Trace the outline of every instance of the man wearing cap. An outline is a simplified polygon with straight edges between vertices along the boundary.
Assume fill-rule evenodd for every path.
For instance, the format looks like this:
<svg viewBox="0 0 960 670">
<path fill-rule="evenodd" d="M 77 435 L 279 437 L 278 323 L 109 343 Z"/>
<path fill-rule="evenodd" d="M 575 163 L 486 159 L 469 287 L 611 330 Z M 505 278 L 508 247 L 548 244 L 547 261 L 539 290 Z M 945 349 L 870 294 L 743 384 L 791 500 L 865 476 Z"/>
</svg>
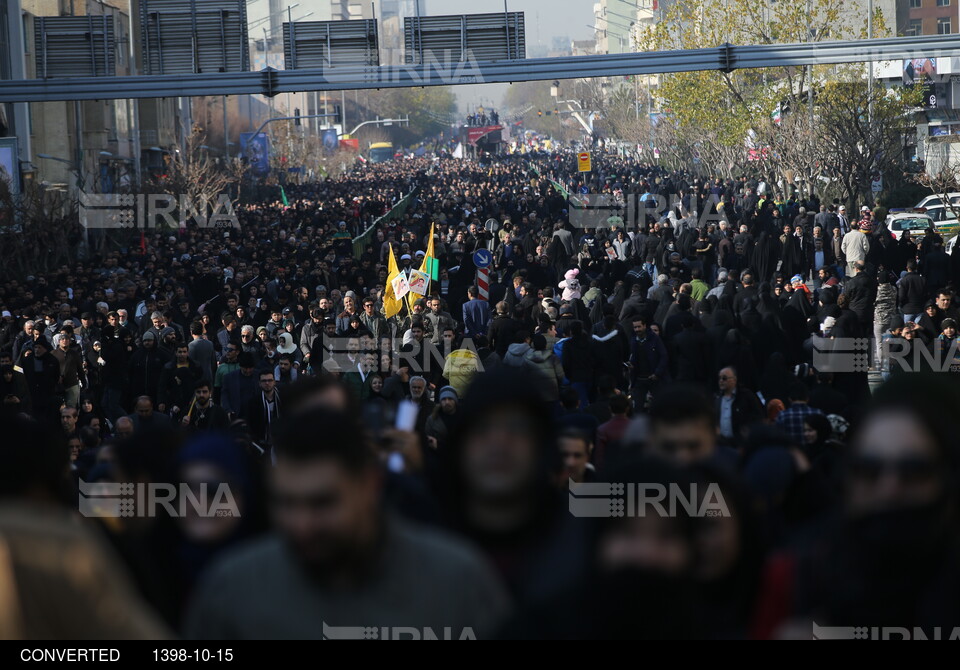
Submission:
<svg viewBox="0 0 960 670">
<path fill-rule="evenodd" d="M 311 356 L 311 352 L 317 340 L 323 329 L 323 323 L 326 315 L 322 309 L 315 307 L 310 311 L 310 319 L 302 328 L 300 337 L 299 346 L 303 361 L 309 364 Z"/>
<path fill-rule="evenodd" d="M 90 312 L 84 312 L 81 316 L 81 326 L 75 330 L 75 334 L 79 336 L 89 344 L 93 341 L 100 339 L 100 330 L 95 326 L 94 319 L 94 314 Z"/>
<path fill-rule="evenodd" d="M 81 383 L 85 381 L 85 377 L 83 365 L 83 357 L 74 337 L 73 330 L 69 325 L 65 325 L 61 327 L 60 337 L 56 349 L 50 353 L 57 359 L 60 369 L 61 384 L 64 391 L 64 405 L 73 408 L 78 408 Z"/>
<path fill-rule="evenodd" d="M 177 331 L 171 326 L 164 326 L 160 333 L 159 345 L 172 359 L 174 355 L 178 342 Z"/>
<path fill-rule="evenodd" d="M 955 349 L 958 339 L 958 325 L 956 320 L 948 317 L 943 319 L 940 325 L 941 331 L 935 343 L 936 348 L 943 357 L 952 354 L 950 362 L 950 370 L 954 372 L 960 371 L 960 350 Z"/>
<path fill-rule="evenodd" d="M 717 281 L 717 285 L 709 290 L 706 295 L 705 299 L 715 295 L 718 300 L 723 294 L 726 283 L 729 279 L 730 274 L 728 270 L 724 268 L 720 268 L 718 272 Z"/>
<path fill-rule="evenodd" d="M 308 356 L 304 358 L 305 364 L 309 364 L 315 374 L 319 374 L 325 363 L 339 354 L 346 347 L 341 346 L 336 335 L 336 321 L 332 318 L 327 318 L 320 324 L 318 335 L 313 338 L 313 343 Z"/>
<path fill-rule="evenodd" d="M 264 326 L 268 337 L 276 338 L 283 327 L 283 319 L 282 310 L 277 304 L 270 309 L 270 319 L 265 326 Z"/>
<path fill-rule="evenodd" d="M 846 212 L 847 212 L 845 205 L 839 205 L 837 216 L 838 221 L 836 225 L 839 228 L 841 236 L 845 235 L 850 231 L 850 227 Z M 826 230 L 833 230 L 833 228 L 829 228 Z"/>
<path fill-rule="evenodd" d="M 425 432 L 429 446 L 436 450 L 446 449 L 449 437 L 459 416 L 459 393 L 451 386 L 445 386 L 438 392 L 438 404 L 431 413 L 425 424 Z"/>
</svg>

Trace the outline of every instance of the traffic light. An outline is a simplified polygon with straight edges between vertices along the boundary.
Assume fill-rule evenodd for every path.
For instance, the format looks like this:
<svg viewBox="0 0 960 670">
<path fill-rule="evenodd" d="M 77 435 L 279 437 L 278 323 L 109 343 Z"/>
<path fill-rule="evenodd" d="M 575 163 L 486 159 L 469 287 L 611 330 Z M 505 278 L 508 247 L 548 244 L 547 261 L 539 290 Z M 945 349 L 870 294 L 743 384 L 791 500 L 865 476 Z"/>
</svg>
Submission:
<svg viewBox="0 0 960 670">
<path fill-rule="evenodd" d="M 301 126 L 301 112 L 300 108 L 295 108 L 294 112 L 295 120 L 295 126 Z"/>
<path fill-rule="evenodd" d="M 559 115 L 560 115 L 560 111 L 559 108 L 555 108 L 554 113 L 554 114 Z"/>
<path fill-rule="evenodd" d="M 343 121 L 342 109 L 340 105 L 335 105 L 335 124 L 342 125 Z"/>
<path fill-rule="evenodd" d="M 538 110 L 538 117 L 542 117 L 543 116 L 543 112 L 542 110 Z"/>
</svg>

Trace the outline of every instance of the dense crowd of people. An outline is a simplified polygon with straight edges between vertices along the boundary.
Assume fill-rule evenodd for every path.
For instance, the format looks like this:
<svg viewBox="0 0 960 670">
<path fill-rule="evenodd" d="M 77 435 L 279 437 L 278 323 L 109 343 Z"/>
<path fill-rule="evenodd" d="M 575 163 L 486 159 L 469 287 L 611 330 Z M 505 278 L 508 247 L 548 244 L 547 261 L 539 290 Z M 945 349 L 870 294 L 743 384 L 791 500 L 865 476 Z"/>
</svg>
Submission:
<svg viewBox="0 0 960 670">
<path fill-rule="evenodd" d="M 7 277 L 0 283 L 0 417 L 4 433 L 0 541 L 22 597 L 22 635 L 90 637 L 305 638 L 418 636 L 576 638 L 811 638 L 818 626 L 951 628 L 960 624 L 960 566 L 957 551 L 957 388 L 960 255 L 949 255 L 935 230 L 893 237 L 883 209 L 797 196 L 757 178 L 723 179 L 686 174 L 615 157 L 595 157 L 592 173 L 577 172 L 576 155 L 560 152 L 469 161 L 427 157 L 359 167 L 336 180 L 285 188 L 289 206 L 278 199 L 240 205 L 237 227 L 152 231 L 49 276 Z M 614 496 L 630 487 L 688 493 L 693 504 L 665 514 L 625 511 L 622 500 L 591 514 L 574 513 L 580 484 L 609 481 Z M 638 206 L 636 217 L 582 229 L 571 215 L 568 195 L 610 195 Z M 107 504 L 89 492 L 106 483 L 177 489 L 165 514 Z M 395 315 L 392 258 L 399 273 L 437 266 L 426 295 L 406 297 Z M 175 505 L 226 485 L 215 514 Z M 490 250 L 489 275 L 479 284 L 474 253 Z M 91 559 L 67 566 L 51 559 L 67 550 Z M 60 602 L 89 604 L 63 618 Z M 718 514 L 693 512 L 720 499 Z"/>
</svg>

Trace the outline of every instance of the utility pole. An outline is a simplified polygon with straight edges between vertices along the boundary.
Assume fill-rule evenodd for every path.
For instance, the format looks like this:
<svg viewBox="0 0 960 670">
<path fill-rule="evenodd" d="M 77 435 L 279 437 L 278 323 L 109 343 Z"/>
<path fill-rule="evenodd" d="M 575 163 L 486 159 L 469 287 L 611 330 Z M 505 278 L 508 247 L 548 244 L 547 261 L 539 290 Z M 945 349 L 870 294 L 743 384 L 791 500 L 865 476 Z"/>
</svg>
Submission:
<svg viewBox="0 0 960 670">
<path fill-rule="evenodd" d="M 872 127 L 873 115 L 874 74 L 872 60 L 867 62 L 869 70 L 868 75 L 868 122 Z M 868 39 L 873 39 L 874 0 L 868 0 L 868 19 L 867 23 Z"/>
<path fill-rule="evenodd" d="M 229 163 L 230 157 L 230 152 L 229 147 L 230 143 L 229 138 L 228 113 L 227 100 L 227 96 L 222 96 L 223 118 L 224 146 L 224 154 L 226 162 Z"/>
<path fill-rule="evenodd" d="M 815 154 L 814 119 L 813 88 L 813 64 L 808 65 L 808 107 L 811 157 Z M 814 30 L 812 26 L 812 0 L 807 0 L 808 31 L 807 32 L 807 41 L 813 41 L 814 37 Z M 808 183 L 808 196 L 813 194 L 813 185 L 809 178 L 811 175 L 806 175 Z"/>
</svg>

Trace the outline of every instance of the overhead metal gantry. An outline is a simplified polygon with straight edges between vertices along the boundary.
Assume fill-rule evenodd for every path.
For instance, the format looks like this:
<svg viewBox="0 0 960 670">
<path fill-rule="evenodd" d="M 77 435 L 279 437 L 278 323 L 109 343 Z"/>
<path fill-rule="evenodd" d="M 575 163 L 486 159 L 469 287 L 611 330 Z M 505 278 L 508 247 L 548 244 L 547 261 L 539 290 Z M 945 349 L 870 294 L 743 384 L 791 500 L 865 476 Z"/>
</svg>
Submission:
<svg viewBox="0 0 960 670">
<path fill-rule="evenodd" d="M 374 67 L 343 67 L 303 70 L 274 70 L 177 75 L 13 80 L 0 80 L 0 102 L 41 102 L 45 101 L 185 97 L 254 94 L 272 96 L 282 93 L 518 82 L 563 79 L 658 74 L 697 71 L 731 71 L 739 69 L 815 65 L 960 56 L 960 34 L 834 42 L 739 46 L 725 45 L 717 48 L 518 60 L 481 63 L 475 61 L 441 62 L 428 59 L 424 64 Z"/>
</svg>

